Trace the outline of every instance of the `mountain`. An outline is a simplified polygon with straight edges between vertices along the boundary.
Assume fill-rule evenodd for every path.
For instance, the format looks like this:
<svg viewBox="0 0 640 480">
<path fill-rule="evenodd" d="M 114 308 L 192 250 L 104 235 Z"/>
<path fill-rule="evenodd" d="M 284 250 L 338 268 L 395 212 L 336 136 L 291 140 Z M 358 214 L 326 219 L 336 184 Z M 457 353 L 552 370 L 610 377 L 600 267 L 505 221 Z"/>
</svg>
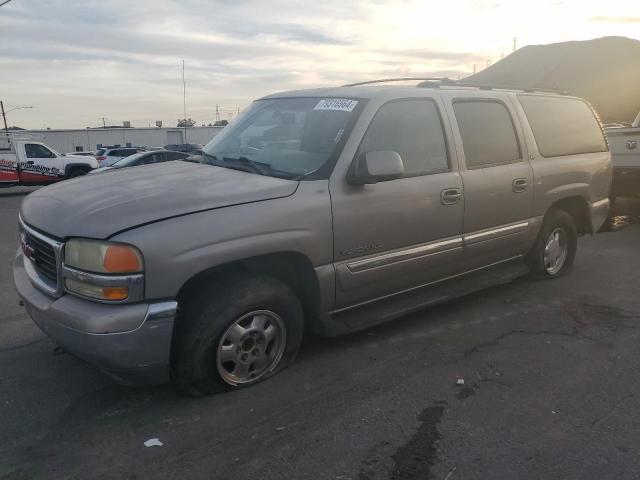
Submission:
<svg viewBox="0 0 640 480">
<path fill-rule="evenodd" d="M 502 85 L 522 88 L 527 87 L 549 88 L 563 90 L 588 100 L 598 112 L 603 122 L 611 122 L 632 121 L 640 110 L 640 41 L 624 37 L 603 37 L 586 41 L 575 41 L 543 45 L 535 45 L 523 47 L 486 69 L 462 80 L 476 83 Z"/>
</svg>

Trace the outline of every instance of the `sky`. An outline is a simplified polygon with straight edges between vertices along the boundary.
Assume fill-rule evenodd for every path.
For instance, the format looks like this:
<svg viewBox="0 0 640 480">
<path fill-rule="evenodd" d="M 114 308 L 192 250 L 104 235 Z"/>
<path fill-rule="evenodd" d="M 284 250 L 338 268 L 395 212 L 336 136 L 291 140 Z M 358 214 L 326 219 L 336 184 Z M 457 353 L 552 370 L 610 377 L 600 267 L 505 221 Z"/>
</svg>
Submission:
<svg viewBox="0 0 640 480">
<path fill-rule="evenodd" d="M 376 78 L 400 76 L 467 76 L 476 64 L 478 71 L 512 51 L 513 36 L 517 38 L 517 47 L 615 35 L 640 39 L 640 9 L 636 0 L 455 0 L 451 1 L 371 0 L 324 0 L 320 1 L 270 0 L 13 0 L 0 8 L 0 98 L 8 109 L 24 106 L 34 107 L 8 112 L 8 123 L 26 128 L 81 128 L 106 124 L 120 125 L 127 120 L 134 126 L 151 126 L 158 120 L 171 127 L 183 116 L 182 59 L 185 63 L 187 115 L 199 124 L 215 121 L 217 104 L 222 118 L 229 118 L 256 98 L 276 91 L 337 85 Z"/>
</svg>

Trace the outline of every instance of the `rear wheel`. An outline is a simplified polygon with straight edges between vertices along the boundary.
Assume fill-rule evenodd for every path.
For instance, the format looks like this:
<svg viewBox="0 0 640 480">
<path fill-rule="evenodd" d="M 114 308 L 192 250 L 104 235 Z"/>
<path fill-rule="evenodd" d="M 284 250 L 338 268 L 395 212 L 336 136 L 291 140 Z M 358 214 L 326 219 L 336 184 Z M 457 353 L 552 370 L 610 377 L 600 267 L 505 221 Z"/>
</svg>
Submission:
<svg viewBox="0 0 640 480">
<path fill-rule="evenodd" d="M 294 360 L 302 341 L 303 329 L 303 312 L 299 300 L 288 286 L 274 278 L 239 275 L 229 280 L 211 284 L 182 307 L 176 324 L 172 352 L 172 378 L 176 386 L 185 393 L 196 396 L 252 385 L 280 371 Z"/>
<path fill-rule="evenodd" d="M 548 213 L 537 238 L 527 257 L 527 262 L 530 268 L 532 278 L 555 278 L 568 274 L 572 267 L 577 248 L 577 228 L 574 220 L 569 214 L 562 210 L 555 210 Z"/>
</svg>

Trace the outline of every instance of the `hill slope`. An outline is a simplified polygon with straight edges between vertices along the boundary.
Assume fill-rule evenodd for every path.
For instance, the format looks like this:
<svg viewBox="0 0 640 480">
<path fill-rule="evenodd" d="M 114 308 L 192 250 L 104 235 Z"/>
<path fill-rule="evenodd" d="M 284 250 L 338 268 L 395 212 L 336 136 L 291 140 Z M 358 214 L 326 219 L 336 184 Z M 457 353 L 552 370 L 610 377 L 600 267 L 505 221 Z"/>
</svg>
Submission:
<svg viewBox="0 0 640 480">
<path fill-rule="evenodd" d="M 486 84 L 497 84 L 507 86 L 549 88 L 565 90 L 590 101 L 599 113 L 603 122 L 632 121 L 640 110 L 640 41 L 634 40 L 624 37 L 605 37 L 592 40 L 567 42 L 545 45 L 525 46 L 488 68 L 463 80 Z"/>
</svg>

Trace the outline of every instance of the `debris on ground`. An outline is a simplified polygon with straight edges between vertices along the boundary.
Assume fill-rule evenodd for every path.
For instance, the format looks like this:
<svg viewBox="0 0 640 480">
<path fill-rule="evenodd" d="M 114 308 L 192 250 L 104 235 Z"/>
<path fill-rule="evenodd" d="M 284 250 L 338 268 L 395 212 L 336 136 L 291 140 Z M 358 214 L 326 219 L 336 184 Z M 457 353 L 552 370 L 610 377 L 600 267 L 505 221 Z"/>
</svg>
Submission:
<svg viewBox="0 0 640 480">
<path fill-rule="evenodd" d="M 150 439 L 149 439 L 144 442 L 144 446 L 147 447 L 163 446 L 163 443 L 158 439 L 160 438 L 152 438 Z"/>
<path fill-rule="evenodd" d="M 465 382 L 464 378 L 460 377 L 458 377 L 456 381 L 456 385 L 464 385 L 465 383 Z"/>
</svg>

